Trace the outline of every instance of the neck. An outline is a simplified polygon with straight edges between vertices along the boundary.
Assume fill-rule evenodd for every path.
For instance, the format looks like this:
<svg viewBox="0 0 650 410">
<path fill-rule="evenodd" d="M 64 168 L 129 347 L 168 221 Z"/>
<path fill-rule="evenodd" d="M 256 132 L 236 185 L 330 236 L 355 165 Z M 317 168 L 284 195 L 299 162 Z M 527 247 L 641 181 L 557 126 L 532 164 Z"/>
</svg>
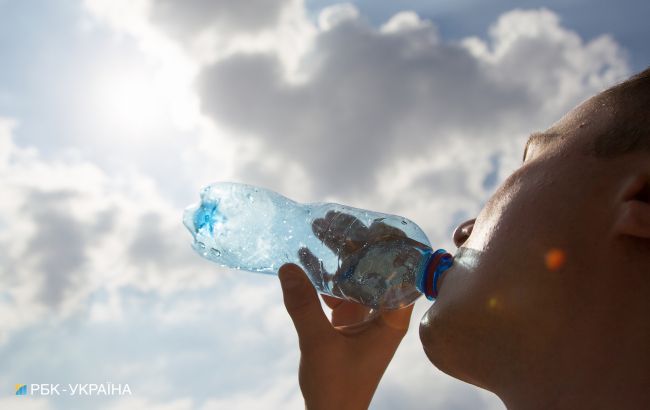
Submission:
<svg viewBox="0 0 650 410">
<path fill-rule="evenodd" d="M 648 374 L 647 367 L 643 369 L 636 368 L 628 370 L 622 369 L 599 369 L 598 373 L 590 374 L 566 374 L 549 376 L 549 383 L 532 383 L 524 388 L 506 389 L 499 396 L 510 410 L 562 409 L 631 409 L 650 408 L 650 393 L 648 389 Z"/>
<path fill-rule="evenodd" d="M 539 355 L 537 362 L 532 361 L 523 367 L 524 371 L 518 371 L 519 380 L 509 380 L 509 384 L 494 390 L 504 402 L 509 409 L 575 409 L 650 408 L 650 391 L 649 387 L 650 368 L 650 322 L 644 315 L 637 320 L 621 316 L 616 320 L 607 320 L 601 323 L 601 332 L 588 332 L 592 337 L 575 337 L 585 329 L 580 329 L 565 340 L 561 348 L 548 355 Z"/>
</svg>

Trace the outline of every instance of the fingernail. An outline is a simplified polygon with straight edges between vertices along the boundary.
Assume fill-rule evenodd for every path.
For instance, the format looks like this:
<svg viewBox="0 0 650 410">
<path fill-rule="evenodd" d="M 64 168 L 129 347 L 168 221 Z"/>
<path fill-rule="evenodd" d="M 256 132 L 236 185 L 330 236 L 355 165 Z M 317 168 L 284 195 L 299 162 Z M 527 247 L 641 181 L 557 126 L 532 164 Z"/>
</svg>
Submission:
<svg viewBox="0 0 650 410">
<path fill-rule="evenodd" d="M 281 282 L 281 286 L 286 289 L 293 289 L 297 288 L 301 285 L 302 281 L 300 276 L 302 273 L 291 267 L 286 267 L 281 269 L 278 276 L 279 276 Z"/>
</svg>

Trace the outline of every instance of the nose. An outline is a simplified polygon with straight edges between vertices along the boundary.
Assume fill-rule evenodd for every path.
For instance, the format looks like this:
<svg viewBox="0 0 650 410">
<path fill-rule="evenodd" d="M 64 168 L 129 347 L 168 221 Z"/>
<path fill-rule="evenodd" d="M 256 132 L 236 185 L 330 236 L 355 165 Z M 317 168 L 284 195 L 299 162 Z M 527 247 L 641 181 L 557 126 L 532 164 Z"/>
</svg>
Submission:
<svg viewBox="0 0 650 410">
<path fill-rule="evenodd" d="M 453 238 L 454 244 L 458 247 L 462 246 L 470 236 L 472 232 L 474 224 L 476 220 L 474 217 L 474 219 L 468 220 L 460 224 L 456 229 L 453 234 Z"/>
</svg>

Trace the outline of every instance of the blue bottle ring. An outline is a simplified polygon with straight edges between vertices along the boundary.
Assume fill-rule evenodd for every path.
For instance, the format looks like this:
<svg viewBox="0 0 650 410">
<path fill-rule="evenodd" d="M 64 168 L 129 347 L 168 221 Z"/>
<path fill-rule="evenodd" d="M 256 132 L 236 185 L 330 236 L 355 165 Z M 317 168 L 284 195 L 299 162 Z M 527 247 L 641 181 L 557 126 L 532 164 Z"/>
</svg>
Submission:
<svg viewBox="0 0 650 410">
<path fill-rule="evenodd" d="M 431 256 L 427 267 L 422 277 L 421 282 L 418 287 L 420 291 L 422 291 L 429 300 L 435 300 L 438 295 L 438 282 L 441 274 L 453 264 L 453 256 L 443 249 L 437 249 Z"/>
</svg>

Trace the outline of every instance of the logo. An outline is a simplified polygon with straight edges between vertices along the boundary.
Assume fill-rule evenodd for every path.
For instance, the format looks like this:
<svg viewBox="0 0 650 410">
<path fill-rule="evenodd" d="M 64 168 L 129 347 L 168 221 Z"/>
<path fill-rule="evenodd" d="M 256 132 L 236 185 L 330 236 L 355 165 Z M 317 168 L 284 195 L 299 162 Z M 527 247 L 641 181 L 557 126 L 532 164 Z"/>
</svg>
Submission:
<svg viewBox="0 0 650 410">
<path fill-rule="evenodd" d="M 16 384 L 15 387 L 15 391 L 16 389 L 15 395 L 26 395 L 27 393 L 27 385 L 25 384 Z"/>
<path fill-rule="evenodd" d="M 100 384 L 90 383 L 78 384 L 53 384 L 49 383 L 45 384 L 15 384 L 15 395 L 20 396 L 24 395 L 37 396 L 59 396 L 63 395 L 76 396 L 120 396 L 132 394 L 129 384 L 116 384 L 108 382 Z"/>
</svg>

